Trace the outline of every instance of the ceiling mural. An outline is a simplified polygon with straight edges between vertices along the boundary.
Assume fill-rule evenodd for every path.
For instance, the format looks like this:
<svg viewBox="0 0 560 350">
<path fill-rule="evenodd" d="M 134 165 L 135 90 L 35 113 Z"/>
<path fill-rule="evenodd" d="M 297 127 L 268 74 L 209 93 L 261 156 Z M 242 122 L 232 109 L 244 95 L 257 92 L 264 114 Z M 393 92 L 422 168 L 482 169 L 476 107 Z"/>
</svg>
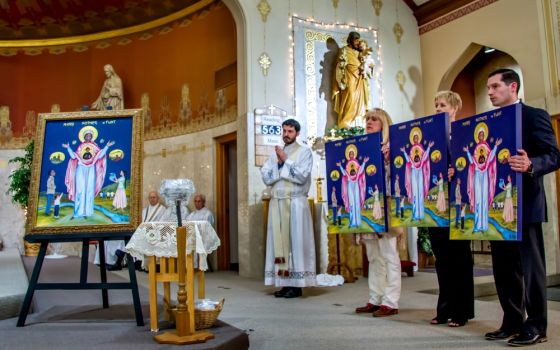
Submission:
<svg viewBox="0 0 560 350">
<path fill-rule="evenodd" d="M 189 8 L 216 1 L 190 0 L 0 0 L 0 40 L 38 40 L 87 35 L 131 27 L 165 18 L 171 15 Z"/>
</svg>

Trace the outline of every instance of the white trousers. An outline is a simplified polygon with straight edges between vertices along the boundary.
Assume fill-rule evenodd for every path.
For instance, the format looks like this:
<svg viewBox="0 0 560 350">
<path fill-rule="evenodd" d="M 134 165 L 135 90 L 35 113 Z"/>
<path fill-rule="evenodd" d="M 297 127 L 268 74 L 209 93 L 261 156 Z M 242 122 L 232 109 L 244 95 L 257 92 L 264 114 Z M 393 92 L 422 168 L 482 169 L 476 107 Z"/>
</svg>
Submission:
<svg viewBox="0 0 560 350">
<path fill-rule="evenodd" d="M 397 249 L 397 237 L 382 236 L 382 238 L 372 239 L 364 239 L 363 242 L 365 246 L 369 263 L 369 268 L 368 281 L 370 293 L 369 303 L 376 305 L 384 305 L 397 310 L 401 292 L 401 268 L 399 255 Z"/>
</svg>

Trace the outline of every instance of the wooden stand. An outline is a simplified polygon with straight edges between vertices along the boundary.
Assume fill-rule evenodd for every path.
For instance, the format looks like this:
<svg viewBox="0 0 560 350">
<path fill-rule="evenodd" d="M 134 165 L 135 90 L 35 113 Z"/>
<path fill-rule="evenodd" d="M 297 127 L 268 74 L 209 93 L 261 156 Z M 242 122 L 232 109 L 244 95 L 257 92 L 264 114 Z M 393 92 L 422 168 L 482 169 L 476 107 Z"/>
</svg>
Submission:
<svg viewBox="0 0 560 350">
<path fill-rule="evenodd" d="M 160 264 L 159 271 L 157 273 L 156 260 L 156 256 L 148 256 L 149 285 L 150 322 L 151 332 L 159 332 L 158 319 L 158 295 L 157 288 L 159 283 L 163 283 L 163 305 L 164 319 L 167 321 L 174 320 L 174 317 L 171 302 L 171 281 L 176 283 L 180 280 L 177 270 L 177 258 L 171 258 L 159 257 Z M 197 270 L 195 272 L 197 276 L 197 283 L 198 299 L 205 299 L 205 286 L 204 271 Z"/>
<path fill-rule="evenodd" d="M 176 316 L 176 331 L 166 332 L 160 335 L 154 336 L 155 341 L 162 344 L 171 344 L 180 345 L 206 342 L 209 339 L 213 339 L 214 335 L 207 331 L 195 331 L 194 310 L 194 284 L 193 253 L 186 255 L 186 227 L 179 226 L 176 230 L 178 256 L 177 260 L 178 274 L 179 279 L 177 297 L 178 302 Z"/>
</svg>

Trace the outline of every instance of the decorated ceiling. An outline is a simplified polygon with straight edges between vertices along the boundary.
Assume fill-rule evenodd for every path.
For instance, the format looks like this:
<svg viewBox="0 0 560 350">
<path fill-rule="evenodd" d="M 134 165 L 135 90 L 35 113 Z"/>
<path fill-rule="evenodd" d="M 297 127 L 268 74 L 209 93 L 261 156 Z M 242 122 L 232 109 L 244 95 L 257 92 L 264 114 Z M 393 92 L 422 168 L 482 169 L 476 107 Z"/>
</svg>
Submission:
<svg viewBox="0 0 560 350">
<path fill-rule="evenodd" d="M 204 2 L 200 0 L 0 0 L 0 40 L 37 40 L 86 35 L 130 27 L 164 18 L 168 16 Z"/>
</svg>

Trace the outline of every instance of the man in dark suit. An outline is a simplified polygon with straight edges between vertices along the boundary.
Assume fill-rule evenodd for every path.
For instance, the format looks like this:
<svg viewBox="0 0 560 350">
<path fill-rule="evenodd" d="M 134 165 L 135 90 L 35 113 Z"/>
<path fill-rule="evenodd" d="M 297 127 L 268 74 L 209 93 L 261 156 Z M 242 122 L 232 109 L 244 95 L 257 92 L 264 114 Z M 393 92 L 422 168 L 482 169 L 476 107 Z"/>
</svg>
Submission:
<svg viewBox="0 0 560 350">
<path fill-rule="evenodd" d="M 516 346 L 532 345 L 546 341 L 547 319 L 546 272 L 542 225 L 547 219 L 547 211 L 543 176 L 558 169 L 560 165 L 560 156 L 550 118 L 546 111 L 522 104 L 522 149 L 517 149 L 517 153 L 508 159 L 512 171 L 523 173 L 522 178 L 522 241 L 491 241 L 493 270 L 498 297 L 504 313 L 502 324 L 498 330 L 485 334 L 487 340 L 509 339 L 507 345 Z M 518 96 L 520 81 L 518 74 L 511 69 L 499 69 L 489 74 L 487 83 L 488 93 L 493 106 L 502 107 L 520 102 Z"/>
</svg>

